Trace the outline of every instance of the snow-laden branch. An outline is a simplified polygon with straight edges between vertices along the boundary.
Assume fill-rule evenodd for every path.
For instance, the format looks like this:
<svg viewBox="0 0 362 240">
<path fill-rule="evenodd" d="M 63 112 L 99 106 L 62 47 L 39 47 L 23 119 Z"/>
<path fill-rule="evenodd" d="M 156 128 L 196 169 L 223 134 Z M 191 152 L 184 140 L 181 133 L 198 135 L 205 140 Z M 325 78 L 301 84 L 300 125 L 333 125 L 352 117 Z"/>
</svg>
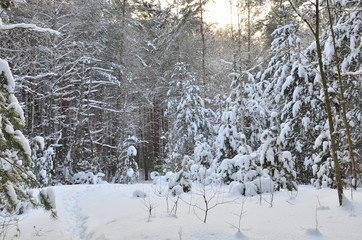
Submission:
<svg viewBox="0 0 362 240">
<path fill-rule="evenodd" d="M 45 28 L 39 27 L 34 24 L 18 23 L 20 24 L 6 24 L 0 25 L 0 31 L 3 30 L 12 30 L 18 28 L 28 29 L 31 30 L 39 32 L 45 32 L 57 35 L 61 35 L 61 33 L 60 32 L 49 28 Z"/>
<path fill-rule="evenodd" d="M 342 73 L 342 76 L 355 76 L 362 75 L 362 70 L 357 70 L 359 71 L 351 72 L 346 72 Z"/>
</svg>

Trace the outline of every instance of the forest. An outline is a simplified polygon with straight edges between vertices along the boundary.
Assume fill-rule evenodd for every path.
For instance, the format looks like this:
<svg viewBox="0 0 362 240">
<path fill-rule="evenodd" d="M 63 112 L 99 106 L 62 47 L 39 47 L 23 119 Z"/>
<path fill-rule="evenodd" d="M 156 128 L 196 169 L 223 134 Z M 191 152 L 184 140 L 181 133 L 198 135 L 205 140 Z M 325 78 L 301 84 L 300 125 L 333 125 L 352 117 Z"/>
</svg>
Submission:
<svg viewBox="0 0 362 240">
<path fill-rule="evenodd" d="M 230 21 L 229 25 L 222 26 L 204 19 L 213 0 L 26 0 L 1 0 L 0 19 L 0 156 L 1 164 L 0 211 L 22 212 L 20 200 L 30 198 L 24 186 L 33 187 L 75 184 L 95 184 L 101 181 L 112 183 L 133 183 L 157 177 L 174 175 L 170 188 L 180 185 L 186 193 L 194 181 L 206 184 L 220 182 L 228 184 L 235 181 L 242 184 L 243 194 L 252 195 L 265 191 L 269 185 L 275 190 L 297 190 L 299 184 L 311 184 L 317 188 L 336 187 L 341 205 L 343 189 L 357 188 L 361 182 L 362 152 L 362 72 L 361 62 L 362 0 L 319 0 L 307 1 L 285 0 L 224 0 L 230 11 L 223 13 Z M 46 192 L 41 192 L 43 204 L 49 208 Z"/>
</svg>

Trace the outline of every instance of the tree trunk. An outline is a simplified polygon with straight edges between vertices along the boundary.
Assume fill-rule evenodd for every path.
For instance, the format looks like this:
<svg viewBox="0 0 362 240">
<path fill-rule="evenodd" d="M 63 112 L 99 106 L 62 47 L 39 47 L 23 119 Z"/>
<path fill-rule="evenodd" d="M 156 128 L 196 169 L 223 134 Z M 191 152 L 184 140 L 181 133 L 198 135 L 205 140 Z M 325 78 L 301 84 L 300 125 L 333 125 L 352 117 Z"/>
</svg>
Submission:
<svg viewBox="0 0 362 240">
<path fill-rule="evenodd" d="M 200 8 L 200 30 L 202 47 L 201 48 L 202 52 L 201 53 L 201 59 L 202 77 L 202 84 L 204 88 L 203 91 L 206 92 L 206 69 L 205 65 L 206 49 L 205 35 L 204 20 L 203 14 L 204 14 L 203 4 L 202 0 L 199 0 Z"/>
<path fill-rule="evenodd" d="M 329 2 L 329 0 L 327 0 L 327 6 L 329 21 L 330 29 L 333 43 L 335 62 L 336 60 L 337 74 L 339 86 L 341 103 L 342 107 L 342 114 L 344 125 L 346 131 L 348 146 L 349 153 L 351 161 L 352 181 L 352 186 L 356 191 L 357 187 L 357 175 L 356 164 L 353 151 L 353 146 L 350 131 L 349 123 L 347 117 L 347 112 L 346 101 L 344 95 L 344 89 L 342 81 L 341 70 L 339 55 L 338 54 L 335 39 L 335 34 L 333 29 L 333 25 L 330 7 Z"/>
<path fill-rule="evenodd" d="M 315 32 L 314 36 L 315 36 L 317 56 L 318 58 L 318 63 L 322 82 L 325 101 L 325 105 L 328 117 L 329 131 L 330 131 L 331 149 L 332 157 L 334 162 L 335 174 L 337 188 L 338 194 L 339 204 L 342 205 L 343 203 L 343 191 L 341 173 L 337 152 L 337 147 L 336 143 L 334 125 L 333 116 L 330 99 L 329 97 L 328 86 L 326 75 L 324 70 L 324 66 L 322 60 L 322 51 L 319 39 L 320 19 L 319 0 L 316 0 L 316 15 Z"/>
<path fill-rule="evenodd" d="M 322 59 L 322 51 L 319 39 L 320 35 L 319 30 L 320 32 L 320 19 L 319 0 L 316 0 L 315 5 L 315 29 L 313 28 L 312 23 L 307 20 L 304 16 L 302 16 L 293 3 L 292 0 L 288 0 L 294 10 L 302 19 L 307 25 L 311 31 L 314 36 L 316 43 L 316 49 L 321 79 L 322 82 L 325 101 L 325 105 L 328 118 L 328 122 L 330 134 L 331 148 L 331 154 L 333 159 L 335 171 L 335 175 L 338 194 L 339 204 L 342 205 L 343 203 L 343 189 L 342 182 L 341 171 L 338 159 L 336 142 L 335 135 L 334 124 L 332 112 L 331 103 L 329 96 L 327 78 L 324 69 L 324 65 Z"/>
<path fill-rule="evenodd" d="M 251 5 L 250 0 L 247 0 L 247 34 L 248 32 L 247 41 L 248 45 L 247 48 L 247 55 L 248 53 L 247 60 L 247 68 L 249 68 L 251 64 Z"/>
</svg>

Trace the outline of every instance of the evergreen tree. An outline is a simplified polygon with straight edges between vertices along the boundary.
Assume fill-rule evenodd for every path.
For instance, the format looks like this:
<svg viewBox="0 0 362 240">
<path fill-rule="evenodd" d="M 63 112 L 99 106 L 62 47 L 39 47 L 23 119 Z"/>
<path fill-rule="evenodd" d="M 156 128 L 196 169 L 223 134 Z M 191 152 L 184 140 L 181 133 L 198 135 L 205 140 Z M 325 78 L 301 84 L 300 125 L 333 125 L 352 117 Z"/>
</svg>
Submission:
<svg viewBox="0 0 362 240">
<path fill-rule="evenodd" d="M 330 137 L 327 135 L 329 134 L 328 127 L 324 127 L 316 140 L 314 146 L 315 150 L 318 151 L 317 155 L 314 157 L 313 166 L 312 166 L 314 178 L 311 179 L 311 183 L 317 188 L 327 187 L 334 188 L 336 187 L 334 176 L 333 160 L 330 153 Z"/>
<path fill-rule="evenodd" d="M 245 140 L 244 129 L 245 125 L 244 114 L 245 110 L 244 99 L 244 92 L 243 81 L 242 76 L 236 73 L 233 73 L 233 77 L 231 85 L 231 90 L 230 97 L 227 98 L 224 103 L 225 104 L 225 108 L 222 112 L 219 119 L 220 123 L 217 127 L 217 136 L 215 144 L 216 152 L 216 159 L 221 160 L 227 158 L 232 158 L 240 152 L 240 148 L 242 144 L 242 140 Z"/>
<path fill-rule="evenodd" d="M 324 31 L 320 38 L 324 68 L 326 77 L 330 79 L 328 92 L 331 99 L 335 131 L 334 135 L 337 140 L 338 156 L 342 171 L 342 178 L 351 178 L 351 185 L 356 188 L 357 170 L 356 162 L 354 156 L 360 155 L 360 148 L 357 148 L 361 141 L 358 133 L 359 129 L 357 126 L 361 124 L 361 101 L 359 96 L 362 88 L 358 87 L 361 65 L 361 53 L 362 43 L 359 39 L 362 28 L 362 19 L 360 11 L 357 10 L 358 2 L 353 2 L 337 1 L 333 2 L 323 1 L 321 5 L 327 5 L 327 9 L 330 27 Z M 321 124 L 320 133 L 315 143 L 315 148 L 319 151 L 314 160 L 313 171 L 315 175 L 313 182 L 317 187 L 336 187 L 335 179 L 335 173 L 333 173 L 334 165 L 331 161 L 331 156 L 329 152 L 331 148 L 331 136 L 327 124 Z M 310 53 L 316 51 L 315 47 L 310 47 Z M 331 12 L 329 8 L 334 8 L 341 10 Z M 351 177 L 347 177 L 347 174 L 351 174 Z M 352 10 L 345 11 L 347 8 Z"/>
<path fill-rule="evenodd" d="M 301 40 L 298 35 L 298 30 L 299 26 L 295 24 L 290 24 L 280 27 L 275 30 L 272 35 L 274 39 L 271 45 L 270 52 L 272 56 L 267 68 L 262 72 L 261 79 L 266 81 L 266 85 L 264 94 L 264 98 L 269 100 L 270 104 L 270 111 L 281 112 L 279 122 L 283 124 L 286 136 L 284 140 L 285 148 L 289 150 L 292 154 L 293 160 L 295 163 L 295 169 L 298 175 L 298 180 L 305 183 L 309 183 L 310 175 L 310 169 L 305 169 L 305 162 L 312 162 L 311 157 L 314 151 L 312 147 L 313 141 L 307 137 L 310 134 L 314 134 L 314 124 L 320 121 L 320 112 L 324 111 L 318 106 L 317 102 L 319 101 L 314 80 L 315 76 L 308 66 L 308 59 L 304 58 L 303 50 L 301 46 Z"/>
<path fill-rule="evenodd" d="M 241 145 L 241 141 L 243 137 L 243 135 L 240 130 L 240 128 L 238 129 L 239 124 L 240 120 L 238 113 L 238 105 L 229 98 L 226 98 L 226 106 L 227 104 L 226 110 L 222 112 L 221 121 L 220 125 L 218 127 L 218 133 L 217 138 L 215 144 L 216 151 L 216 155 L 217 159 L 221 160 L 227 158 L 232 158 L 238 154 L 240 150 L 238 150 Z"/>
<path fill-rule="evenodd" d="M 200 89 L 197 85 L 195 77 L 189 72 L 188 72 L 186 64 L 182 63 L 177 63 L 174 71 L 171 77 L 172 81 L 170 82 L 171 86 L 168 92 L 167 111 L 167 115 L 170 121 L 170 125 L 168 147 L 168 151 L 170 155 L 180 155 L 182 160 L 184 155 L 192 155 L 194 151 L 196 139 L 202 134 L 204 136 L 208 136 L 212 130 L 211 124 L 209 118 L 212 114 L 211 110 L 205 107 L 204 99 L 200 95 Z M 178 165 L 182 163 L 179 161 Z"/>
<path fill-rule="evenodd" d="M 169 188 L 171 189 L 178 185 L 182 187 L 183 191 L 184 192 L 188 192 L 190 191 L 192 186 L 192 182 L 196 180 L 193 175 L 192 168 L 194 166 L 194 162 L 189 156 L 185 155 L 183 159 L 181 164 L 181 168 L 175 175 L 173 181 L 169 183 Z"/>
<path fill-rule="evenodd" d="M 139 142 L 138 138 L 134 136 L 130 136 L 120 145 L 119 150 L 120 152 L 118 160 L 119 161 L 116 174 L 113 180 L 113 182 L 122 183 L 131 183 L 137 181 L 139 178 L 139 173 L 138 164 L 136 160 L 137 152 L 137 151 L 136 147 Z"/>
<path fill-rule="evenodd" d="M 314 38 L 314 41 L 308 52 L 312 63 L 316 62 L 319 64 L 315 67 L 316 77 L 315 81 L 321 85 L 321 94 L 327 115 L 326 121 L 328 124 L 328 134 L 330 138 L 330 150 L 333 162 L 335 173 L 335 178 L 338 195 L 339 203 L 341 206 L 343 203 L 343 186 L 341 164 L 338 152 L 338 143 L 337 128 L 338 119 L 335 118 L 339 109 L 335 107 L 335 99 L 334 95 L 335 91 L 329 81 L 328 74 L 328 60 L 331 54 L 325 54 L 325 49 L 323 50 L 324 41 L 322 41 L 323 33 L 323 1 L 316 0 L 315 2 L 309 2 L 303 5 L 303 9 L 297 9 L 296 5 L 290 0 L 289 2 L 295 11 L 308 27 Z M 330 53 L 330 49 L 327 47 L 327 53 Z"/>
<path fill-rule="evenodd" d="M 48 186 L 52 184 L 54 180 L 54 164 L 53 166 L 54 157 L 55 153 L 52 147 L 49 146 L 46 150 L 45 145 L 44 138 L 38 136 L 34 138 L 31 144 L 32 152 L 32 171 L 33 171 L 41 186 Z"/>
<path fill-rule="evenodd" d="M 258 148 L 260 165 L 263 169 L 267 169 L 271 178 L 274 183 L 275 190 L 279 191 L 280 189 L 297 190 L 296 177 L 296 173 L 294 170 L 294 163 L 291 152 L 285 149 L 285 141 L 287 133 L 285 124 L 280 125 L 280 129 L 277 120 L 279 115 L 274 111 L 271 115 L 271 119 L 270 128 L 263 133 L 261 139 L 262 145 Z"/>
<path fill-rule="evenodd" d="M 196 140 L 195 145 L 193 156 L 195 162 L 200 165 L 207 167 L 209 167 L 213 164 L 214 160 L 214 154 L 215 156 L 214 150 L 212 147 L 212 145 L 214 138 L 210 137 L 208 138 L 204 137 L 202 134 L 198 136 Z"/>
<path fill-rule="evenodd" d="M 14 94 L 15 84 L 12 74 L 6 61 L 0 59 L 0 148 L 0 197 L 0 213 L 2 217 L 5 214 L 22 214 L 27 208 L 41 205 L 49 209 L 55 207 L 54 202 L 51 195 L 47 195 L 48 191 L 41 191 L 40 199 L 37 200 L 32 194 L 32 192 L 28 190 L 30 186 L 37 186 L 37 181 L 30 169 L 31 165 L 31 150 L 28 139 L 24 136 L 21 130 L 24 126 L 24 113 Z"/>
</svg>

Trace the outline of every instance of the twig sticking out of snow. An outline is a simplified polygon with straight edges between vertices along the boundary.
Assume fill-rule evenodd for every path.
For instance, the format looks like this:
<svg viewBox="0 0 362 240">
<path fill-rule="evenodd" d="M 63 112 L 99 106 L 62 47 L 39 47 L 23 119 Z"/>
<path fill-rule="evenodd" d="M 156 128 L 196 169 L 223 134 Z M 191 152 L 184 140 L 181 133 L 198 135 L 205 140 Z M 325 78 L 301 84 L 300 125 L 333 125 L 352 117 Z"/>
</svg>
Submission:
<svg viewBox="0 0 362 240">
<path fill-rule="evenodd" d="M 245 212 L 244 209 L 244 205 L 246 201 L 247 198 L 245 196 L 241 201 L 240 207 L 240 211 L 239 214 L 235 214 L 237 217 L 238 215 L 238 224 L 237 226 L 233 224 L 230 224 L 232 227 L 238 230 L 238 233 L 241 233 L 241 223 L 242 217 L 243 217 Z"/>
<path fill-rule="evenodd" d="M 151 219 L 153 210 L 155 209 L 157 205 L 156 204 L 151 202 L 150 198 L 146 199 L 147 198 L 143 198 L 143 204 L 147 210 L 149 215 L 148 218 L 149 222 L 150 220 Z"/>
<path fill-rule="evenodd" d="M 228 203 L 235 202 L 235 200 L 227 201 L 220 201 L 218 200 L 220 192 L 219 190 L 209 189 L 207 190 L 205 184 L 201 184 L 199 191 L 195 193 L 194 194 L 202 198 L 202 203 L 195 202 L 195 203 L 191 201 L 189 202 L 186 201 L 181 198 L 180 199 L 187 204 L 192 207 L 193 207 L 194 213 L 197 218 L 205 223 L 207 222 L 209 211 L 215 208 L 220 205 Z M 203 218 L 199 217 L 196 212 L 196 209 L 200 211 L 204 214 Z M 211 191 L 211 194 L 207 194 L 210 193 Z"/>
</svg>

